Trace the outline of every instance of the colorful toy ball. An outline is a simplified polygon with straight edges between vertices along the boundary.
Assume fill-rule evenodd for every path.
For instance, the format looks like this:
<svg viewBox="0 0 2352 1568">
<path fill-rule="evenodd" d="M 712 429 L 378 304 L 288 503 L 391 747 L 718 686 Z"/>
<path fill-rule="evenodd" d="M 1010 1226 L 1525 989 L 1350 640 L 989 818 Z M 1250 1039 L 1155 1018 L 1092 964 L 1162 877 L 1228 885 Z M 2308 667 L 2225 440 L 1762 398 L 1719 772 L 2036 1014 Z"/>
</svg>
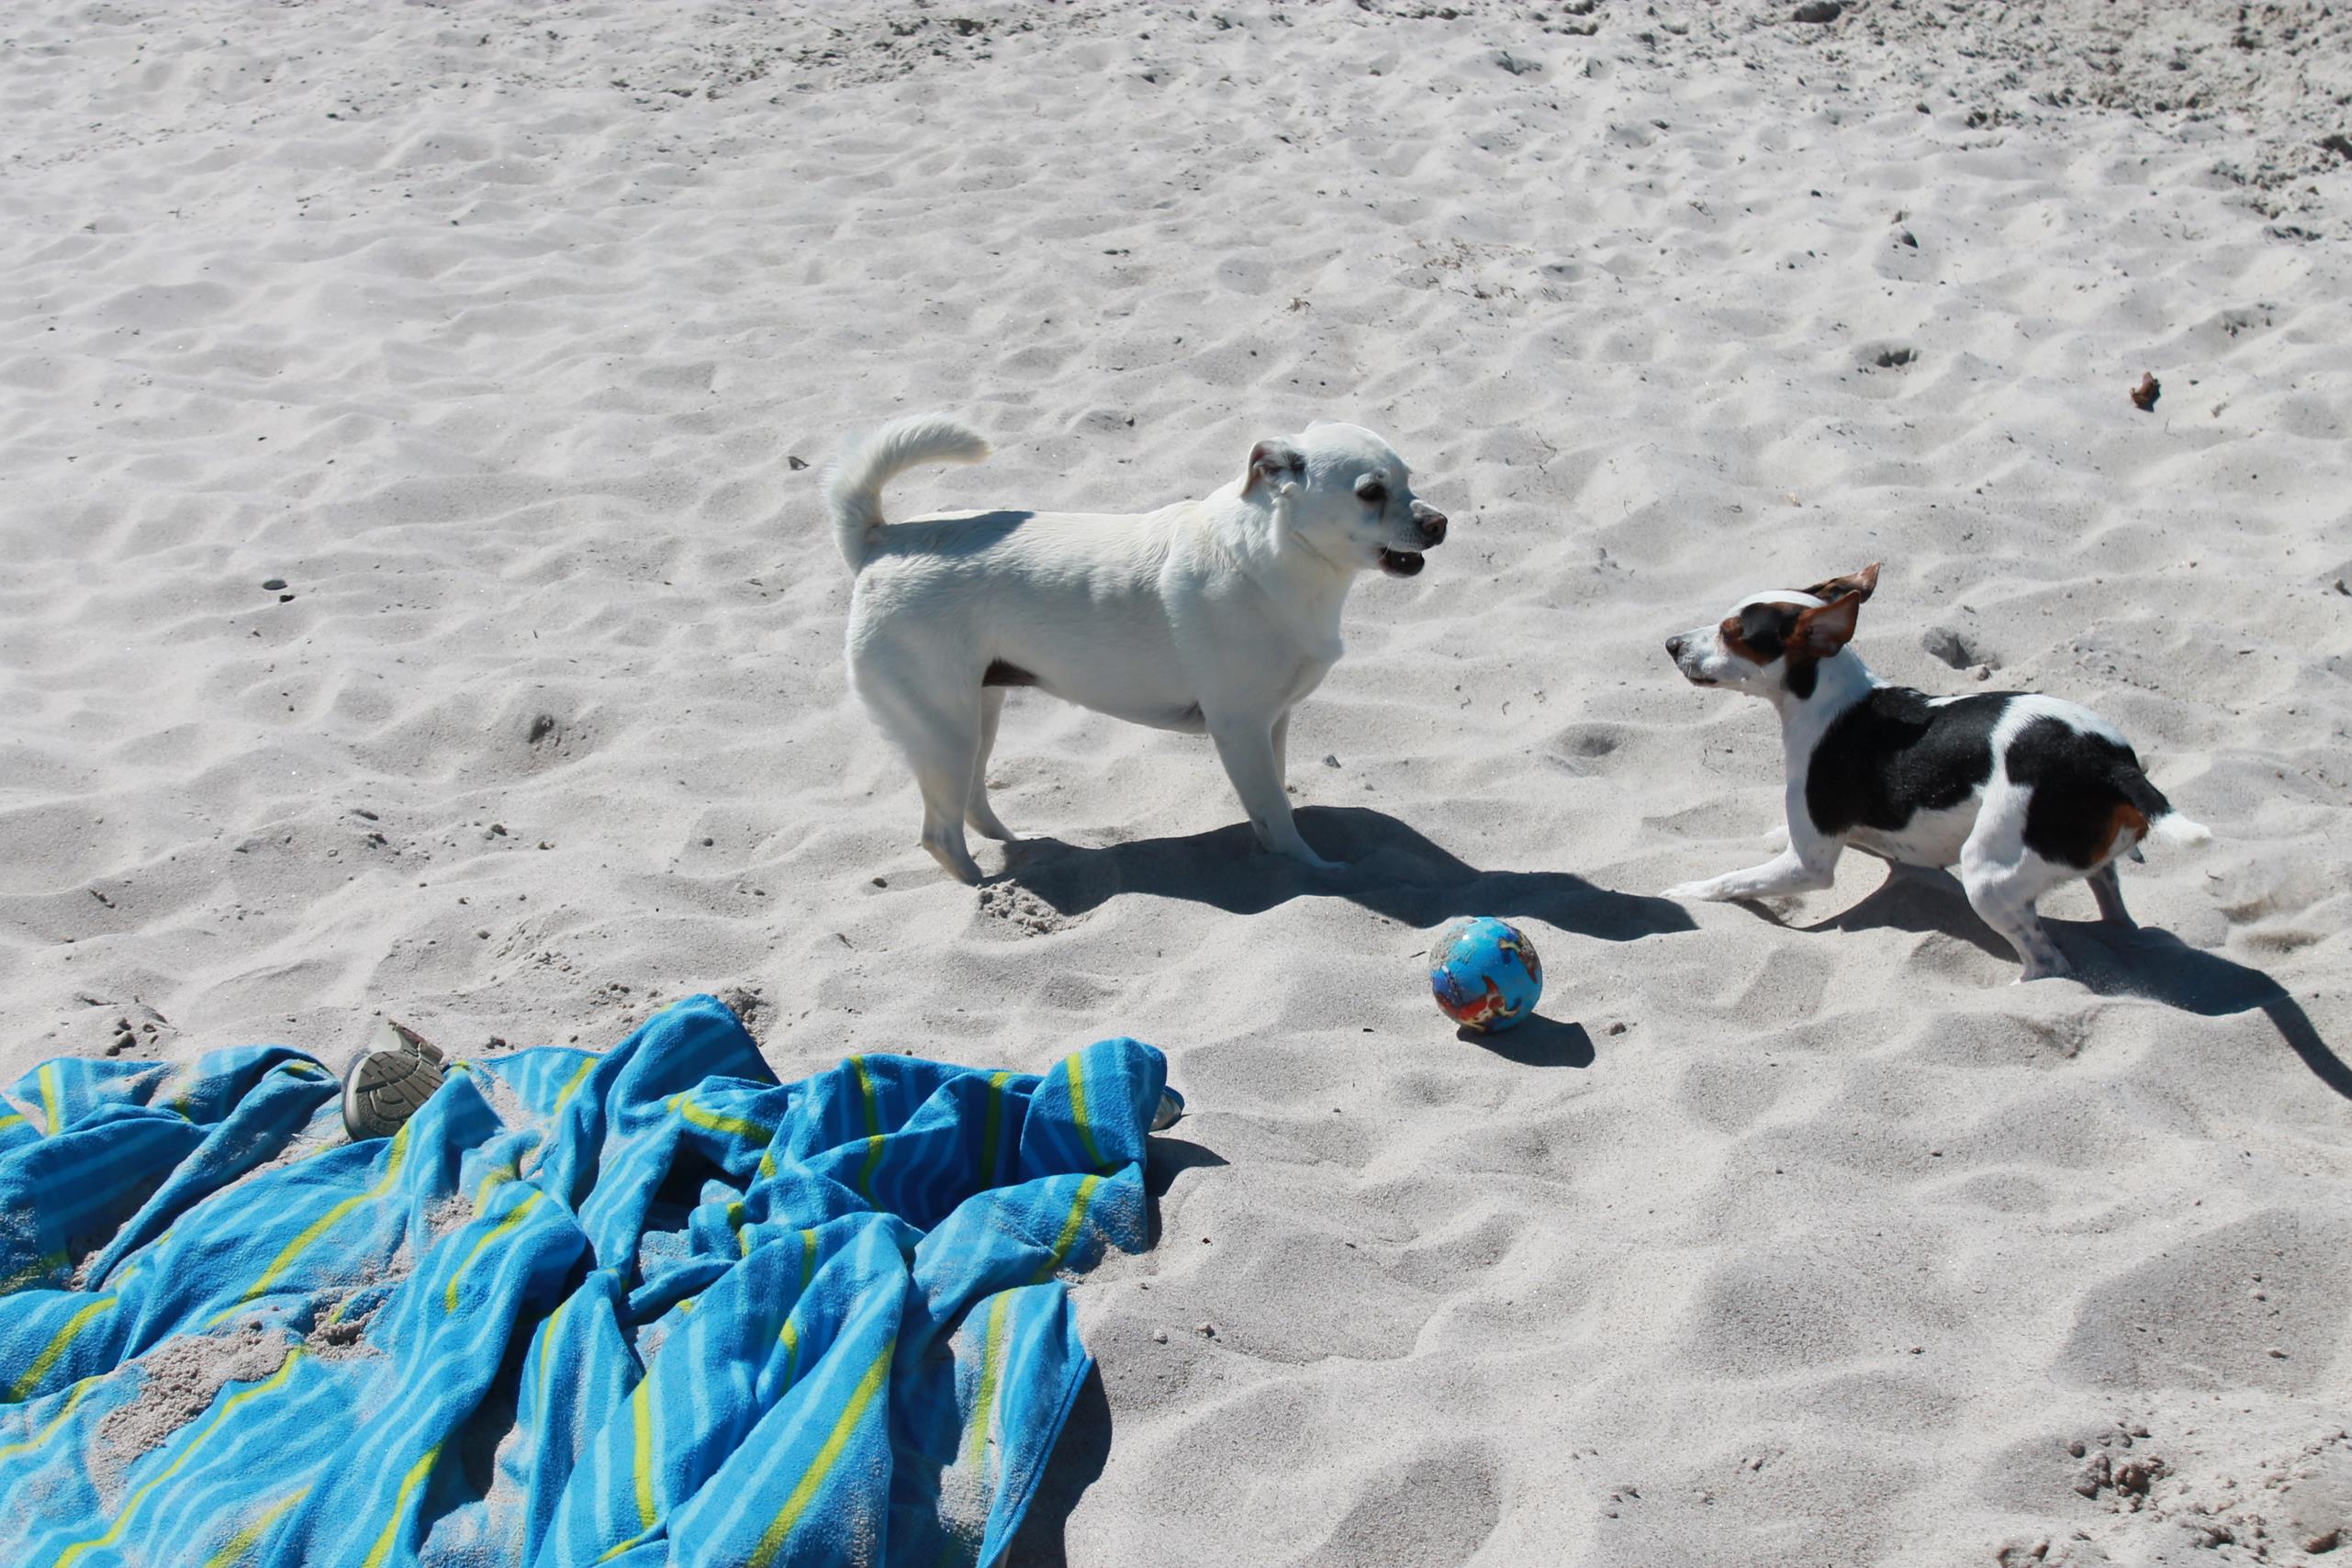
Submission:
<svg viewBox="0 0 2352 1568">
<path fill-rule="evenodd" d="M 1464 1027 L 1482 1032 L 1495 1032 L 1513 1026 L 1530 1014 L 1540 997 L 1543 982 L 1540 959 L 1532 943 L 1516 926 L 1491 917 L 1459 918 L 1438 929 L 1429 950 L 1431 987 L 1439 1008 Z"/>
</svg>

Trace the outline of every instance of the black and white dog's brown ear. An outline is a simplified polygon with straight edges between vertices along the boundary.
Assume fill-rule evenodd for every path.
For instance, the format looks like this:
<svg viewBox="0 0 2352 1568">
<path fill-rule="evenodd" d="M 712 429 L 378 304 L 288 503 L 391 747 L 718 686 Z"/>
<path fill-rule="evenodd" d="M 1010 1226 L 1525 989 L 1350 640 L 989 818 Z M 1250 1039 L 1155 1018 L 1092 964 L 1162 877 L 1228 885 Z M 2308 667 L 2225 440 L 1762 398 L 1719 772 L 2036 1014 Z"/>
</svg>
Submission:
<svg viewBox="0 0 2352 1568">
<path fill-rule="evenodd" d="M 1304 478 L 1305 465 L 1305 455 L 1286 441 L 1260 441 L 1252 449 L 1241 494 L 1245 497 L 1252 495 L 1262 481 L 1271 481 L 1276 487 L 1274 493 L 1279 494 L 1281 484 L 1288 480 Z"/>
<path fill-rule="evenodd" d="M 1857 572 L 1828 579 L 1807 588 L 1804 592 L 1828 604 L 1849 594 L 1858 595 L 1859 599 L 1867 599 L 1875 590 L 1880 569 L 1881 563 L 1873 563 Z"/>
<path fill-rule="evenodd" d="M 1843 648 L 1855 633 L 1860 604 L 1870 596 L 1868 586 L 1838 596 L 1824 605 L 1805 610 L 1797 616 L 1788 639 L 1790 649 L 1813 658 L 1827 659 Z M 1876 566 L 1867 571 L 1875 576 Z"/>
</svg>

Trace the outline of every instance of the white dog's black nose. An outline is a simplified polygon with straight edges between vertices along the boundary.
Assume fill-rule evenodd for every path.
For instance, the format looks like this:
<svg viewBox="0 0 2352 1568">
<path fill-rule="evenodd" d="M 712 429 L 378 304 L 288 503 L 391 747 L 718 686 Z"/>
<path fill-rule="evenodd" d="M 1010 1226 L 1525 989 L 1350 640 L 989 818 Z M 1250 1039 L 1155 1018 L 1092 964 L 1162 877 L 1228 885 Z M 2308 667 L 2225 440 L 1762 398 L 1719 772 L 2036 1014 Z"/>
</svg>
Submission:
<svg viewBox="0 0 2352 1568">
<path fill-rule="evenodd" d="M 1665 645 L 1671 657 L 1678 660 L 1684 650 L 1686 644 L 1686 638 L 1680 634 L 1666 640 Z"/>
<path fill-rule="evenodd" d="M 1444 514 L 1428 507 L 1426 503 L 1415 502 L 1414 520 L 1418 531 L 1427 543 L 1433 545 L 1443 542 L 1447 532 L 1448 520 Z"/>
</svg>

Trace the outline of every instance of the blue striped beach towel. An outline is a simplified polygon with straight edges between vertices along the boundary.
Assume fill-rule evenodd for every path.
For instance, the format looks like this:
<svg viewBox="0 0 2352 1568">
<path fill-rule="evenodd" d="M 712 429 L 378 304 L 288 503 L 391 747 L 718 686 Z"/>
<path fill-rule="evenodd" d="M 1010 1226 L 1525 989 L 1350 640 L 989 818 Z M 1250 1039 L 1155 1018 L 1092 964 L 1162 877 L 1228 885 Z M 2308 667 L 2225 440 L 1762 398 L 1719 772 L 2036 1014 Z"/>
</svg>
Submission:
<svg viewBox="0 0 2352 1568">
<path fill-rule="evenodd" d="M 1142 1161 L 1166 1067 L 1158 1050 L 1127 1038 L 1093 1044 L 1042 1075 L 984 1071 L 873 1054 L 794 1084 L 778 1084 L 731 1011 L 704 996 L 670 1006 L 606 1055 L 551 1047 L 464 1063 L 395 1138 L 344 1143 L 335 1074 L 285 1047 L 220 1049 L 188 1066 L 61 1058 L 35 1070 L 0 1104 L 0 1562 L 13 1565 L 451 1564 L 989 1564 L 1010 1542 L 1089 1364 L 1060 1277 L 1148 1241 Z"/>
</svg>

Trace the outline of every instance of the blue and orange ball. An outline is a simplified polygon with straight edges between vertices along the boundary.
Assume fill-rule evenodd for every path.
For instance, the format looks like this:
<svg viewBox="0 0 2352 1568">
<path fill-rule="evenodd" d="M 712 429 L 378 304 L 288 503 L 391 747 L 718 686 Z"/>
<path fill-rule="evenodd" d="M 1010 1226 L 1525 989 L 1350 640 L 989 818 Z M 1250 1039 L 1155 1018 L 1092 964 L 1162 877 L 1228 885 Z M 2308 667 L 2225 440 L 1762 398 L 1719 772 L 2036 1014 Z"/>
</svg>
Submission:
<svg viewBox="0 0 2352 1568">
<path fill-rule="evenodd" d="M 1477 917 L 1453 920 L 1437 931 L 1429 952 L 1431 989 L 1441 1010 L 1461 1025 L 1483 1033 L 1510 1028 L 1533 1012 L 1543 987 L 1541 962 L 1533 945 L 1520 929 L 1496 918 Z"/>
</svg>

